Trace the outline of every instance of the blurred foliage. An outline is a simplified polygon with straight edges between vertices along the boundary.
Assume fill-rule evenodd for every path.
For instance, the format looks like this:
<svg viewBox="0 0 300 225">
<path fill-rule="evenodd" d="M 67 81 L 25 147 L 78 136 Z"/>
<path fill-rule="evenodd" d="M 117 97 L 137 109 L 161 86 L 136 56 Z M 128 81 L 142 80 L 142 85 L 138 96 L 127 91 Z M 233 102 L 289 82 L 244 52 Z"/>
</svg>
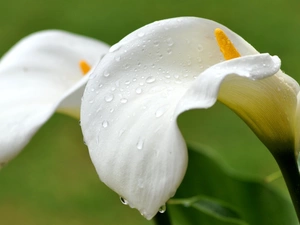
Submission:
<svg viewBox="0 0 300 225">
<path fill-rule="evenodd" d="M 113 44 L 134 30 L 148 23 L 162 19 L 181 16 L 194 16 L 208 18 L 219 22 L 227 26 L 243 37 L 260 51 L 278 55 L 282 60 L 282 69 L 297 80 L 300 81 L 300 68 L 298 64 L 300 16 L 299 12 L 300 2 L 296 0 L 254 0 L 250 1 L 230 0 L 188 0 L 184 1 L 176 0 L 85 0 L 62 1 L 56 0 L 49 1 L 35 0 L 13 0 L 1 2 L 0 27 L 0 56 L 4 53 L 23 37 L 33 32 L 48 29 L 62 29 L 92 37 Z M 76 120 L 57 114 L 42 128 L 22 153 L 5 168 L 0 172 L 0 219 L 6 225 L 33 224 L 106 224 L 152 224 L 139 215 L 137 211 L 121 205 L 116 194 L 111 191 L 100 182 L 89 158 L 87 150 L 83 144 L 79 126 Z M 217 104 L 213 109 L 187 112 L 179 118 L 179 125 L 187 141 L 202 143 L 213 147 L 229 167 L 244 176 L 263 178 L 279 170 L 267 150 L 252 133 L 248 127 L 233 113 L 221 104 Z M 286 194 L 284 182 L 280 179 L 271 184 L 278 190 Z M 197 170 L 197 174 L 203 173 Z"/>
<path fill-rule="evenodd" d="M 243 176 L 224 164 L 224 160 L 214 153 L 213 149 L 206 146 L 193 144 L 189 146 L 189 166 L 183 182 L 177 192 L 175 198 L 183 198 L 202 195 L 206 196 L 205 198 L 201 197 L 197 199 L 198 201 L 190 203 L 191 199 L 178 209 L 171 205 L 170 210 L 179 222 L 175 220 L 175 225 L 209 224 L 214 225 L 267 225 L 265 224 L 280 225 L 285 224 L 294 225 L 298 224 L 297 217 L 293 209 L 292 203 L 274 190 L 274 188 L 261 179 L 257 178 L 256 179 Z M 174 199 L 169 201 L 175 203 L 179 200 Z M 205 173 L 195 173 L 195 171 L 205 171 Z M 218 198 L 218 201 L 213 200 Z M 189 208 L 190 204 L 192 208 Z"/>
</svg>

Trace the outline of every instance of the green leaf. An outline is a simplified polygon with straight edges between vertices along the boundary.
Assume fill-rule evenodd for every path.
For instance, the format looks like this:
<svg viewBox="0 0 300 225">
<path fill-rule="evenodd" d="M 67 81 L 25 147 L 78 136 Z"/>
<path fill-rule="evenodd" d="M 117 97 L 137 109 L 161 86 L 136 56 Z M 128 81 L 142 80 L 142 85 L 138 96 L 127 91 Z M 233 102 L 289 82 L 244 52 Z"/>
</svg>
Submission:
<svg viewBox="0 0 300 225">
<path fill-rule="evenodd" d="M 183 182 L 177 192 L 175 198 L 188 198 L 192 196 L 207 196 L 230 205 L 237 209 L 242 219 L 249 225 L 267 225 L 265 224 L 280 225 L 285 224 L 294 225 L 298 224 L 296 215 L 290 199 L 286 198 L 277 191 L 270 185 L 261 180 L 256 179 L 243 176 L 229 168 L 215 153 L 211 148 L 196 145 L 189 145 L 189 164 L 187 172 Z M 199 210 L 188 208 L 184 206 L 179 206 L 169 205 L 169 209 L 175 225 L 196 224 L 216 225 L 241 224 L 237 221 L 220 219 L 219 212 L 209 211 L 207 207 L 199 213 Z M 242 159 L 247 163 L 246 158 Z"/>
<path fill-rule="evenodd" d="M 226 222 L 234 222 L 237 224 L 246 224 L 242 221 L 238 211 L 228 204 L 205 196 L 195 196 L 195 197 L 184 199 L 172 199 L 167 203 L 170 204 L 180 204 L 186 207 L 192 207 L 197 210 L 201 212 L 216 218 L 217 219 Z"/>
</svg>

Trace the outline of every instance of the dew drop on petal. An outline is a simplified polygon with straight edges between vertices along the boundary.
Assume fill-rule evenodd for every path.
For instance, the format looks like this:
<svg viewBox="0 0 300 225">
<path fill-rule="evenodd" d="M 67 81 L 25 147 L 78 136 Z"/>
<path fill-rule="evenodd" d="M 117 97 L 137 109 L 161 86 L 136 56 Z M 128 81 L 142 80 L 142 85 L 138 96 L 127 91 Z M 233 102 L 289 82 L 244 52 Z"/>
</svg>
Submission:
<svg viewBox="0 0 300 225">
<path fill-rule="evenodd" d="M 109 94 L 104 97 L 106 102 L 110 102 L 114 99 L 114 95 L 113 94 Z"/>
<path fill-rule="evenodd" d="M 203 47 L 200 43 L 197 47 L 197 48 L 199 52 L 203 51 Z"/>
<path fill-rule="evenodd" d="M 129 204 L 127 200 L 125 198 L 121 197 L 120 196 L 120 200 L 122 204 L 127 205 Z"/>
<path fill-rule="evenodd" d="M 159 213 L 164 213 L 166 210 L 166 205 L 164 205 L 159 208 Z"/>
<path fill-rule="evenodd" d="M 137 145 L 137 149 L 142 150 L 144 145 L 144 141 L 141 137 L 138 141 L 136 147 Z"/>
<path fill-rule="evenodd" d="M 109 77 L 110 75 L 111 74 L 107 71 L 106 70 L 103 74 L 104 77 Z"/>
<path fill-rule="evenodd" d="M 149 76 L 146 80 L 147 83 L 151 83 L 155 82 L 155 77 L 151 76 Z"/>
<path fill-rule="evenodd" d="M 121 59 L 121 57 L 120 56 L 116 56 L 115 59 L 115 61 L 119 62 Z"/>
<path fill-rule="evenodd" d="M 141 177 L 139 180 L 138 178 L 138 187 L 142 189 L 144 188 L 144 181 Z"/>
<path fill-rule="evenodd" d="M 102 122 L 102 124 L 103 128 L 107 128 L 109 125 L 108 120 L 107 122 L 106 120 Z"/>
<path fill-rule="evenodd" d="M 126 98 L 122 98 L 121 100 L 120 98 L 121 103 L 125 104 L 125 102 L 126 104 L 128 100 Z"/>
<path fill-rule="evenodd" d="M 121 137 L 125 131 L 125 129 L 121 129 L 119 132 L 119 137 Z"/>
<path fill-rule="evenodd" d="M 168 46 L 170 46 L 170 47 L 174 45 L 174 43 L 172 39 L 173 38 L 168 38 L 167 41 Z"/>
<path fill-rule="evenodd" d="M 138 87 L 139 88 L 135 88 L 137 89 L 135 90 L 137 94 L 141 94 L 142 93 L 142 89 Z"/>
<path fill-rule="evenodd" d="M 139 34 L 138 32 L 138 37 L 142 37 L 146 34 L 145 33 L 141 32 Z"/>
<path fill-rule="evenodd" d="M 155 111 L 155 116 L 158 118 L 162 116 L 165 112 L 167 108 L 168 107 L 165 106 L 158 108 L 156 112 Z"/>
</svg>

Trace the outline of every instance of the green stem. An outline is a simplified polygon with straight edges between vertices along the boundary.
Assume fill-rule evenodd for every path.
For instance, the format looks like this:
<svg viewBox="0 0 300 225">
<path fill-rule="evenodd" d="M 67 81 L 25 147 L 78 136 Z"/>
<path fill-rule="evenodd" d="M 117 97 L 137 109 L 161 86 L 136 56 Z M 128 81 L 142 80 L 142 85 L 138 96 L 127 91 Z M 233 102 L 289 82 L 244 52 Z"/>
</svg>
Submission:
<svg viewBox="0 0 300 225">
<path fill-rule="evenodd" d="M 154 220 L 155 224 L 158 225 L 171 225 L 171 221 L 169 216 L 166 210 L 164 213 L 157 213 L 153 220 Z"/>
<path fill-rule="evenodd" d="M 294 151 L 285 151 L 283 152 L 275 152 L 273 155 L 278 164 L 284 178 L 286 184 L 293 203 L 299 221 L 300 223 L 300 176 L 296 158 L 293 152 Z"/>
</svg>

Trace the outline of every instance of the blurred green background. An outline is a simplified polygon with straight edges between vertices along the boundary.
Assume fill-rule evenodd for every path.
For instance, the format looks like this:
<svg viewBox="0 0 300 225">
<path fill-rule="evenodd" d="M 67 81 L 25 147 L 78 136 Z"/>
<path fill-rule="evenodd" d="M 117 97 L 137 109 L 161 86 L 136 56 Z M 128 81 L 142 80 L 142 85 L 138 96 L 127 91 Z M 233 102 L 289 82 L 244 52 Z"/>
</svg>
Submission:
<svg viewBox="0 0 300 225">
<path fill-rule="evenodd" d="M 259 51 L 279 55 L 282 61 L 282 69 L 300 82 L 300 68 L 299 64 L 300 40 L 300 2 L 296 0 L 253 0 L 249 1 L 233 0 L 143 0 L 81 0 L 66 1 L 56 0 L 48 1 L 26 0 L 1 1 L 0 28 L 0 55 L 2 55 L 20 39 L 33 32 L 48 29 L 61 29 L 96 38 L 109 44 L 113 44 L 134 30 L 148 23 L 162 19 L 181 16 L 194 16 L 208 18 L 222 23 L 243 37 Z M 3 225 L 68 224 L 80 225 L 87 224 L 102 224 L 106 225 L 115 224 L 153 224 L 141 217 L 137 211 L 122 205 L 117 196 L 100 182 L 89 158 L 88 151 L 82 143 L 82 138 L 78 121 L 63 115 L 55 114 L 33 139 L 23 152 L 0 172 L 0 220 Z M 234 114 L 221 104 L 217 104 L 213 109 L 198 111 L 191 111 L 181 116 L 179 121 L 180 127 L 187 141 L 203 143 L 212 147 L 224 160 L 231 168 L 246 176 L 258 178 L 263 178 L 277 171 L 277 166 L 267 150 L 252 133 L 248 127 Z M 277 179 L 272 185 L 287 196 L 282 179 Z"/>
</svg>

